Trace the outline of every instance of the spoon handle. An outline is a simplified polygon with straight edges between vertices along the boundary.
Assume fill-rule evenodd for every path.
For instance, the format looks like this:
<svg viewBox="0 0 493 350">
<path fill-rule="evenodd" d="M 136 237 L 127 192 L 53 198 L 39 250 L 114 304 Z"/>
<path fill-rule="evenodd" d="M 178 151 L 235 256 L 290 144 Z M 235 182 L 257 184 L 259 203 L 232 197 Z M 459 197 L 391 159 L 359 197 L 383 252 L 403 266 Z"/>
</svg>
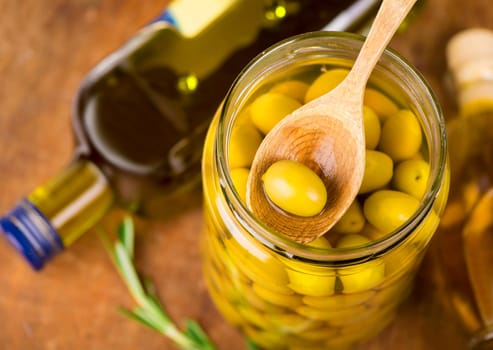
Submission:
<svg viewBox="0 0 493 350">
<path fill-rule="evenodd" d="M 370 75 L 382 54 L 402 22 L 405 18 L 417 0 L 383 0 L 366 39 L 350 73 L 342 84 L 353 92 L 347 95 L 357 95 L 354 97 L 362 97 L 365 87 Z M 361 92 L 361 96 L 357 94 Z"/>
</svg>

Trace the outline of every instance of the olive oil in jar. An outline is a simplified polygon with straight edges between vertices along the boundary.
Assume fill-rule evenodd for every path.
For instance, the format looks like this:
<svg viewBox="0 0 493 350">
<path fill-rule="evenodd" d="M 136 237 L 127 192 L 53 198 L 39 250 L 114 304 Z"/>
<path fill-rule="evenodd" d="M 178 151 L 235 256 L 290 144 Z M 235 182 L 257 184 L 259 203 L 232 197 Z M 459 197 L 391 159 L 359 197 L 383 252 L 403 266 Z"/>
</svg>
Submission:
<svg viewBox="0 0 493 350">
<path fill-rule="evenodd" d="M 370 152 L 390 153 L 401 165 L 408 160 L 427 161 L 430 167 L 423 191 L 414 197 L 387 175 L 387 161 L 375 166 L 379 182 L 365 189 L 355 201 L 355 209 L 339 227 L 306 245 L 301 245 L 272 230 L 250 211 L 246 203 L 246 181 L 251 163 L 265 133 L 294 108 L 324 93 L 343 79 L 360 49 L 359 38 L 344 34 L 317 32 L 294 37 L 271 48 L 255 60 L 240 76 L 213 121 L 205 143 L 203 165 L 204 205 L 206 225 L 202 235 L 202 250 L 205 282 L 216 307 L 227 320 L 242 330 L 254 344 L 267 349 L 349 349 L 370 339 L 393 320 L 398 306 L 411 291 L 414 277 L 443 211 L 448 191 L 448 173 L 443 120 L 433 95 L 419 74 L 402 61 L 395 62 L 387 51 L 371 78 L 365 96 L 365 105 L 371 110 L 380 133 L 368 147 Z M 403 122 L 403 116 L 419 125 L 417 134 Z M 388 135 L 395 136 L 390 149 L 385 145 Z M 405 125 L 399 133 L 393 126 L 395 121 Z M 401 145 L 407 145 L 404 153 Z"/>
<path fill-rule="evenodd" d="M 441 225 L 437 251 L 441 270 L 446 279 L 444 294 L 452 309 L 457 313 L 465 328 L 471 337 L 471 349 L 493 349 L 493 177 L 493 49 L 493 32 L 482 29 L 469 29 L 455 35 L 448 44 L 447 51 L 448 64 L 458 101 L 458 112 L 456 117 L 450 119 L 447 126 L 450 153 L 451 177 L 450 197 Z"/>
</svg>

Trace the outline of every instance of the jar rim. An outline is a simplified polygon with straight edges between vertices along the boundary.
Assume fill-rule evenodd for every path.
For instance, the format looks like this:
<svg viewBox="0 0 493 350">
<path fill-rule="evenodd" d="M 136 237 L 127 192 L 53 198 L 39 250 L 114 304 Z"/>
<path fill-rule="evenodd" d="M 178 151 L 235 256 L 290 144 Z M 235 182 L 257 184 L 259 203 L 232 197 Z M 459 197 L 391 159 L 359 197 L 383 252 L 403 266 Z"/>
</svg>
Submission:
<svg viewBox="0 0 493 350">
<path fill-rule="evenodd" d="M 240 198 L 234 187 L 229 171 L 226 142 L 230 133 L 234 118 L 227 120 L 229 110 L 236 107 L 236 102 L 242 100 L 241 87 L 242 79 L 250 74 L 269 57 L 294 45 L 304 42 L 318 42 L 318 46 L 305 46 L 305 51 L 320 49 L 320 41 L 329 42 L 335 47 L 341 47 L 345 44 L 351 44 L 354 48 L 354 57 L 358 53 L 364 41 L 364 37 L 360 35 L 346 32 L 337 32 L 319 31 L 296 35 L 279 42 L 260 53 L 242 70 L 233 83 L 226 96 L 220 111 L 214 143 L 216 165 L 220 178 L 221 193 L 228 198 L 228 205 L 238 223 L 257 241 L 270 250 L 288 257 L 317 263 L 358 261 L 383 254 L 401 244 L 430 213 L 441 188 L 446 166 L 446 135 L 444 118 L 437 99 L 431 88 L 421 73 L 410 63 L 394 50 L 387 48 L 381 56 L 394 64 L 418 86 L 420 92 L 432 108 L 433 114 L 428 118 L 433 118 L 435 128 L 434 133 L 437 139 L 430 152 L 430 179 L 427 192 L 421 200 L 418 208 L 413 215 L 405 223 L 395 230 L 378 239 L 361 246 L 348 248 L 318 248 L 298 243 L 272 230 L 257 218 Z M 376 67 L 382 68 L 380 60 Z"/>
</svg>

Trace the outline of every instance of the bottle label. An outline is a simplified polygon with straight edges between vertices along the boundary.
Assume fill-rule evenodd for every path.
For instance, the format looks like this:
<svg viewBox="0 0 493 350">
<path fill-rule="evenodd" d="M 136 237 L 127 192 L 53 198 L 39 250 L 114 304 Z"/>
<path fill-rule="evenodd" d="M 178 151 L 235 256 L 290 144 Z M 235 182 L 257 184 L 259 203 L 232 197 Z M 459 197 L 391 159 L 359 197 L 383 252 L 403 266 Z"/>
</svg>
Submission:
<svg viewBox="0 0 493 350">
<path fill-rule="evenodd" d="M 210 0 L 206 1 L 186 0 L 174 0 L 169 6 L 166 12 L 166 20 L 175 26 L 176 26 L 179 32 L 186 37 L 194 37 L 201 32 L 209 25 L 216 20 L 232 7 L 239 0 Z"/>
</svg>

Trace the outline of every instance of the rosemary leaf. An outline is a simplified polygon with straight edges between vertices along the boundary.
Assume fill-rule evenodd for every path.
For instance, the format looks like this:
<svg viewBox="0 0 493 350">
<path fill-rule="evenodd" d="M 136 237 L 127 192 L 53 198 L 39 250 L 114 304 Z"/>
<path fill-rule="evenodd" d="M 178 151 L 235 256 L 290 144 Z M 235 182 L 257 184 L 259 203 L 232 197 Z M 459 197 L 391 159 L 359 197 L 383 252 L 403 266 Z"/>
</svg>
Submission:
<svg viewBox="0 0 493 350">
<path fill-rule="evenodd" d="M 122 314 L 158 332 L 167 336 L 174 342 L 183 349 L 190 350 L 201 350 L 206 349 L 197 345 L 193 339 L 189 339 L 186 335 L 181 333 L 173 324 L 165 324 L 157 322 L 157 323 L 149 317 L 149 315 L 146 309 L 138 307 L 131 311 L 124 309 L 119 310 Z"/>
<path fill-rule="evenodd" d="M 121 242 L 116 242 L 114 248 L 114 253 L 117 267 L 121 274 L 128 288 L 136 302 L 141 305 L 146 304 L 146 298 L 144 290 L 140 282 L 132 262 L 124 246 Z"/>
<path fill-rule="evenodd" d="M 249 339 L 246 340 L 247 345 L 247 349 L 250 350 L 261 350 Z"/>
<path fill-rule="evenodd" d="M 169 317 L 159 301 L 154 286 L 150 280 L 145 279 L 143 286 L 133 263 L 134 247 L 134 226 L 131 217 L 126 217 L 120 226 L 118 232 L 118 239 L 113 245 L 104 231 L 99 230 L 102 241 L 120 275 L 138 306 L 132 311 L 124 309 L 119 309 L 122 314 L 136 321 L 161 333 L 169 338 L 182 349 L 187 350 L 216 350 L 216 348 L 199 325 L 199 324 L 193 321 L 188 321 L 184 332 L 179 330 Z"/>
<path fill-rule="evenodd" d="M 215 350 L 215 348 L 212 344 L 208 336 L 204 333 L 202 329 L 196 321 L 191 320 L 187 320 L 185 325 L 186 329 L 185 328 L 186 334 L 190 337 L 188 338 L 194 339 L 196 343 L 201 345 L 201 349 L 206 350 Z"/>
<path fill-rule="evenodd" d="M 161 302 L 160 301 L 157 295 L 155 287 L 151 280 L 148 278 L 144 278 L 143 281 L 143 285 L 144 289 L 147 294 L 148 298 L 152 299 L 155 304 L 159 307 L 162 308 Z"/>
<path fill-rule="evenodd" d="M 130 216 L 126 216 L 119 228 L 118 232 L 119 234 L 119 238 L 128 254 L 130 259 L 133 259 L 134 253 L 134 245 L 135 233 L 133 221 Z"/>
<path fill-rule="evenodd" d="M 119 308 L 118 310 L 121 314 L 142 324 L 156 331 L 161 333 L 161 329 L 151 320 L 149 320 L 145 311 L 140 311 L 143 309 L 136 308 L 135 310 L 131 311 L 124 308 Z"/>
</svg>

